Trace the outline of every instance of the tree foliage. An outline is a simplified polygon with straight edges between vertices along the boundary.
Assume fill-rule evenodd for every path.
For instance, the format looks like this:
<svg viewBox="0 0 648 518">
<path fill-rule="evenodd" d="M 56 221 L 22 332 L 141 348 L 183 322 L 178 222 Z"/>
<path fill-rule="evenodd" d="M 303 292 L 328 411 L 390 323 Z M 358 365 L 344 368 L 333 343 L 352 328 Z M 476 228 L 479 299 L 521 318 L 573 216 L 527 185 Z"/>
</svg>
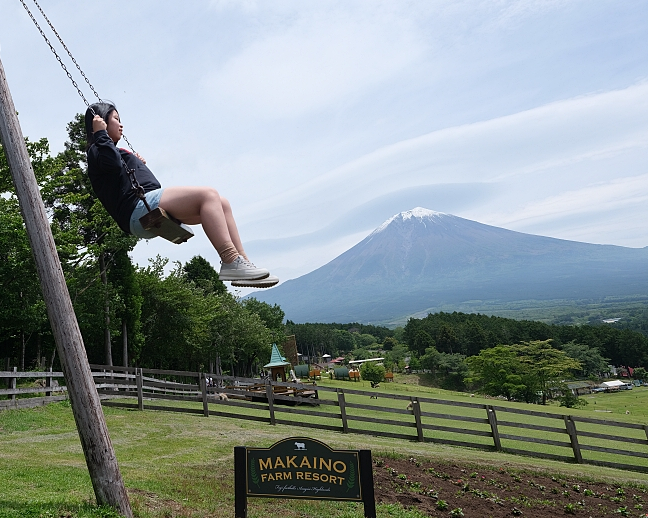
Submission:
<svg viewBox="0 0 648 518">
<path fill-rule="evenodd" d="M 502 344 L 510 345 L 534 341 L 553 340 L 552 344 L 559 349 L 571 342 L 584 345 L 595 351 L 615 365 L 648 366 L 648 337 L 639 332 L 626 329 L 619 329 L 609 325 L 554 325 L 533 321 L 512 319 L 478 314 L 450 313 L 440 312 L 421 319 L 410 318 L 404 329 L 404 340 L 412 350 L 417 352 L 422 356 L 427 348 L 434 346 L 441 352 L 457 352 L 468 356 L 472 356 L 487 348 L 491 348 Z"/>
<path fill-rule="evenodd" d="M 26 144 L 49 217 L 58 252 L 90 362 L 98 363 L 112 362 L 113 351 L 117 360 L 127 360 L 114 345 L 126 341 L 129 348 L 129 365 L 194 370 L 203 369 L 217 356 L 222 359 L 224 370 L 243 375 L 250 374 L 269 360 L 271 343 L 283 338 L 283 311 L 277 306 L 251 302 L 243 304 L 229 294 L 211 265 L 200 256 L 183 266 L 178 263 L 169 275 L 164 273 L 168 260 L 158 258 L 147 268 L 137 268 L 128 254 L 138 240 L 122 232 L 95 197 L 87 178 L 83 121 L 79 114 L 68 126 L 68 140 L 62 153 L 51 158 L 46 140 Z M 20 343 L 26 343 L 28 357 L 37 359 L 43 354 L 51 357 L 54 347 L 29 244 L 8 169 L 6 158 L 0 145 L 0 282 L 4 290 L 0 307 L 0 357 L 20 357 Z"/>
<path fill-rule="evenodd" d="M 478 355 L 467 358 L 469 372 L 465 382 L 472 384 L 485 393 L 494 396 L 503 396 L 510 400 L 515 399 L 533 403 L 541 397 L 544 402 L 551 389 L 560 383 L 563 377 L 580 368 L 580 363 L 559 350 L 552 347 L 550 339 L 511 345 L 501 345 L 481 351 Z"/>
<path fill-rule="evenodd" d="M 360 372 L 362 379 L 368 381 L 372 382 L 377 383 L 384 381 L 385 377 L 385 367 L 377 363 L 370 361 L 371 362 L 366 362 L 361 365 Z"/>
</svg>

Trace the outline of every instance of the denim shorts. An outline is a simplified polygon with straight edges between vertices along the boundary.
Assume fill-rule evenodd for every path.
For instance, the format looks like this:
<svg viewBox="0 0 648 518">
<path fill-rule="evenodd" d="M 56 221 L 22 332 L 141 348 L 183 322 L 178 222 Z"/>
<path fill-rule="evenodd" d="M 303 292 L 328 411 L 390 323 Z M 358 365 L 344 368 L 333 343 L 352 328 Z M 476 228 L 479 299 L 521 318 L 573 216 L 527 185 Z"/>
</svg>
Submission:
<svg viewBox="0 0 648 518">
<path fill-rule="evenodd" d="M 148 211 L 142 200 L 139 200 L 135 208 L 132 213 L 130 220 L 130 231 L 134 236 L 145 239 L 151 239 L 157 236 L 153 233 L 144 229 L 139 221 L 139 219 L 145 215 Z M 146 200 L 152 211 L 158 207 L 164 189 L 162 188 L 145 193 Z"/>
</svg>

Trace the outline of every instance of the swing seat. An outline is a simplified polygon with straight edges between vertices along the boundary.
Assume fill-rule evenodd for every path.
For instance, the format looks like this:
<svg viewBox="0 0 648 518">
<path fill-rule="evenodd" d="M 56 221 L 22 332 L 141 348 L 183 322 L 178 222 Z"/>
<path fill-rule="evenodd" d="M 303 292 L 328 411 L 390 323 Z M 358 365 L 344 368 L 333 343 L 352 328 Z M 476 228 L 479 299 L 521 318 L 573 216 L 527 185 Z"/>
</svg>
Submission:
<svg viewBox="0 0 648 518">
<path fill-rule="evenodd" d="M 160 237 L 177 244 L 181 244 L 194 236 L 193 231 L 186 225 L 177 220 L 170 215 L 163 209 L 159 207 L 144 215 L 139 220 L 144 229 L 151 232 Z"/>
</svg>

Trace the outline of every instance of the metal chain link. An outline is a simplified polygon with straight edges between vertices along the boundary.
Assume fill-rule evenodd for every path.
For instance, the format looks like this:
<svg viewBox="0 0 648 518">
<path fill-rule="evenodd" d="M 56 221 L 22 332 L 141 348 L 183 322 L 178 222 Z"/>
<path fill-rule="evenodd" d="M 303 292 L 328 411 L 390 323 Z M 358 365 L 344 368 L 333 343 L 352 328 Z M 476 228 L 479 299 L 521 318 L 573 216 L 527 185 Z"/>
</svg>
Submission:
<svg viewBox="0 0 648 518">
<path fill-rule="evenodd" d="M 19 0 L 52 52 L 86 106 L 94 112 L 86 98 L 59 55 L 26 4 L 24 0 Z M 46 15 L 36 0 L 33 0 L 35 4 L 62 46 L 98 100 L 103 103 L 103 101 L 81 68 Z M 151 209 L 145 198 L 145 191 L 136 178 L 134 169 L 128 167 L 122 157 L 122 163 L 126 169 L 132 186 L 136 193 L 139 199 L 141 199 L 150 213 Z M 133 153 L 137 154 L 126 136 L 122 134 L 123 138 Z"/>
<path fill-rule="evenodd" d="M 75 65 L 77 69 L 84 79 L 96 97 L 100 102 L 103 102 L 101 98 L 85 74 L 80 67 L 80 66 L 67 47 L 53 25 L 48 18 L 41 7 L 38 3 L 37 0 L 33 0 L 41 14 L 48 24 L 53 33 L 55 34 L 58 40 L 67 53 L 70 58 Z M 24 6 L 23 0 L 22 1 Z"/>
<path fill-rule="evenodd" d="M 25 2 L 25 0 L 20 0 L 20 1 L 47 44 L 59 63 L 66 74 L 76 89 L 79 95 L 87 106 L 89 107 L 89 103 L 80 89 L 78 85 L 67 68 L 49 40 L 45 34 Z"/>
</svg>

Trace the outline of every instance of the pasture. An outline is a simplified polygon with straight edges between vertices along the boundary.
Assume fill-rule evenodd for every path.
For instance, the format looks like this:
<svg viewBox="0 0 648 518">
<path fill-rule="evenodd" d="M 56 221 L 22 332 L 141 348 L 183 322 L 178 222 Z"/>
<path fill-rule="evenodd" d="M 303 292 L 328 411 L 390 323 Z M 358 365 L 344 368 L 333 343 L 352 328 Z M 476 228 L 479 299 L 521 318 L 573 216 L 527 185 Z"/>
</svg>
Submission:
<svg viewBox="0 0 648 518">
<path fill-rule="evenodd" d="M 588 465 L 579 465 L 451 446 L 304 428 L 280 424 L 275 426 L 243 420 L 176 413 L 104 407 L 107 423 L 136 516 L 144 518 L 173 517 L 233 516 L 233 448 L 238 445 L 267 446 L 282 438 L 305 435 L 321 440 L 336 448 L 371 448 L 375 457 L 380 455 L 425 458 L 475 465 L 500 466 L 510 469 L 529 469 L 590 479 L 607 480 L 615 483 L 648 484 L 648 475 Z M 93 507 L 94 497 L 70 407 L 64 402 L 35 409 L 0 411 L 0 518 L 29 517 L 113 517 L 113 511 Z M 603 416 L 626 422 L 647 423 L 648 389 L 641 388 L 621 393 L 592 395 L 586 408 L 568 410 L 571 414 L 598 418 Z M 250 501 L 249 516 L 320 517 L 362 517 L 362 506 L 358 504 L 307 501 L 254 499 Z M 404 379 L 409 383 L 381 384 L 381 392 L 483 403 L 482 398 L 415 385 L 413 380 Z M 378 506 L 379 517 L 419 518 L 421 514 L 416 510 L 390 504 Z M 324 380 L 321 385 L 371 390 L 360 383 L 340 382 Z M 497 401 L 497 405 L 539 410 L 537 406 Z M 546 410 L 562 414 L 566 411 L 553 405 Z"/>
</svg>

